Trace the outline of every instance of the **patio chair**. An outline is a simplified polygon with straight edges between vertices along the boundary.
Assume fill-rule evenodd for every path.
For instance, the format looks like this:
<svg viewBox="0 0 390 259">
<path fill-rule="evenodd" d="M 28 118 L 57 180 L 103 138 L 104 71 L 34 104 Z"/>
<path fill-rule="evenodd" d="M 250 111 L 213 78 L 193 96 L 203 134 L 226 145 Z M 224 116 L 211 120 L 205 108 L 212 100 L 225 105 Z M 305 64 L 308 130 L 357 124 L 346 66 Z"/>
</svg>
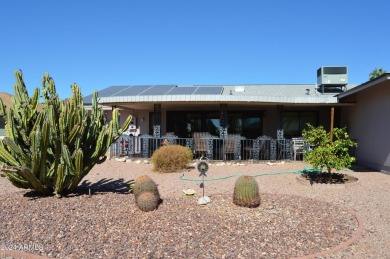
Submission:
<svg viewBox="0 0 390 259">
<path fill-rule="evenodd" d="M 223 152 L 224 156 L 224 160 L 227 160 L 227 154 L 233 154 L 234 156 L 235 151 L 235 147 L 236 141 L 242 141 L 240 140 L 244 138 L 239 134 L 228 134 L 226 138 L 224 140 Z"/>
<path fill-rule="evenodd" d="M 213 136 L 208 132 L 195 132 L 193 133 L 194 145 L 194 154 L 200 154 L 202 158 L 203 157 L 204 157 L 207 152 L 207 138 L 211 138 Z"/>
<path fill-rule="evenodd" d="M 253 153 L 254 157 L 257 157 L 257 159 L 262 160 L 269 160 L 270 158 L 270 143 L 272 139 L 271 137 L 265 135 L 258 137 L 254 142 Z"/>
<path fill-rule="evenodd" d="M 178 136 L 177 136 L 172 132 L 167 132 L 166 135 L 162 136 L 161 137 L 162 141 L 162 145 L 168 145 L 166 144 L 172 145 L 177 144 L 177 142 Z"/>
<path fill-rule="evenodd" d="M 297 138 L 292 138 L 293 144 L 293 155 L 294 161 L 296 161 L 297 155 L 302 155 L 302 160 L 304 156 L 305 144 L 305 140 L 303 138 L 299 137 Z"/>
</svg>

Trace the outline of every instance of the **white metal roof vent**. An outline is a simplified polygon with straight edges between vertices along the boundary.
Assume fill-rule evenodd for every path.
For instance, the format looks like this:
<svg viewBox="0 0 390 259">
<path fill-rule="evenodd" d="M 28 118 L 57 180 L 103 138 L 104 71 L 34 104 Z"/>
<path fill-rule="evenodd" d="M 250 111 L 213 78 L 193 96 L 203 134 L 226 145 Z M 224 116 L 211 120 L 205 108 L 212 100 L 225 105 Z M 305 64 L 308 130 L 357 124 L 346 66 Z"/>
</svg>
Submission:
<svg viewBox="0 0 390 259">
<path fill-rule="evenodd" d="M 234 91 L 237 92 L 244 92 L 245 90 L 245 86 L 235 86 L 235 87 Z"/>
</svg>

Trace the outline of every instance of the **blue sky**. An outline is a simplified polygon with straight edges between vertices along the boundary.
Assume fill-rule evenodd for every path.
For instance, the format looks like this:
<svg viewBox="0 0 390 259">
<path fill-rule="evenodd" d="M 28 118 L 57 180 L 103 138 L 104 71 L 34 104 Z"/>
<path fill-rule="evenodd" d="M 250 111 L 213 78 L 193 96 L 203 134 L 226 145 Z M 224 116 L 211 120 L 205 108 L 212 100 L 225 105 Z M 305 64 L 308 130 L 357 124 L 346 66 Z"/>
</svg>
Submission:
<svg viewBox="0 0 390 259">
<path fill-rule="evenodd" d="M 0 91 L 13 93 L 14 78 L 13 73 L 16 69 L 22 69 L 30 95 L 34 88 L 39 86 L 43 74 L 48 71 L 54 79 L 61 99 L 70 96 L 70 84 L 75 83 L 81 86 L 82 92 L 85 96 L 112 85 L 153 84 L 177 84 L 181 85 L 204 84 L 295 84 L 316 82 L 316 70 L 321 66 L 349 66 L 349 83 L 362 83 L 368 80 L 368 74 L 375 68 L 383 68 L 390 72 L 390 35 L 387 31 L 390 5 L 389 0 L 366 1 L 338 0 L 316 1 L 311 0 L 293 1 L 289 0 L 279 1 L 240 1 L 218 0 L 176 1 L 80 1 L 2 0 L 0 4 Z"/>
</svg>

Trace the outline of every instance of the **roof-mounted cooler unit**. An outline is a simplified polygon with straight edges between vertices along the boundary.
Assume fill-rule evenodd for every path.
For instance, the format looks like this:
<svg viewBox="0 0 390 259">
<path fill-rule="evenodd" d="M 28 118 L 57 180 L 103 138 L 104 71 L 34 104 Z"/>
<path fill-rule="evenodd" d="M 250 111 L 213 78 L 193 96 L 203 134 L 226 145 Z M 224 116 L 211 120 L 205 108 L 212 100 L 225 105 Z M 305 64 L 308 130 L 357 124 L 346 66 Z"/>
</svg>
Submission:
<svg viewBox="0 0 390 259">
<path fill-rule="evenodd" d="M 348 69 L 345 65 L 344 67 L 320 67 L 317 71 L 317 84 L 322 87 L 322 91 L 324 92 L 324 88 L 327 87 L 343 87 L 347 85 L 348 83 Z"/>
</svg>

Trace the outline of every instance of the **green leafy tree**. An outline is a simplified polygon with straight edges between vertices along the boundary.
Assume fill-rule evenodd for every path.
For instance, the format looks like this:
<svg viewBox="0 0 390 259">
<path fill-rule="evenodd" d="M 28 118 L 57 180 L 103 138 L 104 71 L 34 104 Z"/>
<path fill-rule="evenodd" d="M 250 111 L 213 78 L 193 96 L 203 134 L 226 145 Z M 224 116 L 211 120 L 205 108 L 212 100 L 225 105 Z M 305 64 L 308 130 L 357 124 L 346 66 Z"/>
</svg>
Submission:
<svg viewBox="0 0 390 259">
<path fill-rule="evenodd" d="M 369 75 L 369 79 L 372 80 L 386 73 L 386 70 L 385 70 L 381 68 L 377 69 L 376 67 Z"/>
<path fill-rule="evenodd" d="M 326 168 L 329 174 L 333 168 L 338 170 L 343 167 L 349 168 L 356 159 L 348 153 L 350 149 L 357 146 L 357 143 L 351 140 L 347 132 L 346 128 L 334 128 L 333 133 L 333 141 L 331 140 L 330 135 L 322 126 L 317 127 L 307 124 L 307 128 L 302 133 L 302 135 L 306 141 L 307 145 L 311 147 L 310 150 L 306 151 L 305 161 L 311 164 L 316 169 L 320 168 L 321 169 Z"/>
<path fill-rule="evenodd" d="M 32 189 L 47 195 L 55 193 L 59 197 L 69 192 L 79 184 L 82 179 L 86 176 L 95 164 L 104 162 L 106 158 L 105 154 L 110 146 L 128 127 L 132 119 L 130 115 L 120 130 L 118 123 L 119 114 L 117 108 L 112 111 L 112 120 L 107 126 L 102 108 L 98 106 L 96 90 L 93 95 L 92 109 L 89 113 L 84 107 L 80 88 L 76 84 L 72 84 L 72 94 L 70 98 L 65 100 L 60 100 L 53 80 L 47 73 L 42 77 L 42 85 L 43 111 L 38 111 L 39 89 L 35 89 L 33 96 L 29 97 L 22 75 L 21 71 L 15 71 L 16 82 L 14 89 L 15 93 L 12 99 L 12 106 L 5 108 L 0 98 L 0 116 L 4 116 L 6 124 L 6 136 L 0 143 L 0 169 L 14 185 L 21 188 Z"/>
</svg>

